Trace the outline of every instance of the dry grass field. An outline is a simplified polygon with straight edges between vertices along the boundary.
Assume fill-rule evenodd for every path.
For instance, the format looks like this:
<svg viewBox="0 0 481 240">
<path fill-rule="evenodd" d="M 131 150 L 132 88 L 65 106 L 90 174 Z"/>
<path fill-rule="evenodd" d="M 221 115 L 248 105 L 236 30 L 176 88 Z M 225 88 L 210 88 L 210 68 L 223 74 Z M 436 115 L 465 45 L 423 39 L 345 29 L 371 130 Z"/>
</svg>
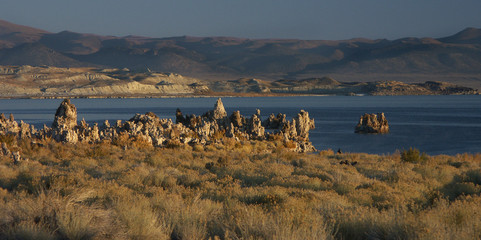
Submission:
<svg viewBox="0 0 481 240">
<path fill-rule="evenodd" d="M 312 154 L 301 154 L 290 152 L 280 142 L 234 142 L 228 139 L 221 139 L 222 143 L 206 146 L 178 147 L 155 149 L 142 142 L 120 139 L 113 144 L 63 144 L 48 140 L 37 142 L 19 141 L 4 135 L 1 139 L 13 151 L 20 151 L 25 160 L 15 163 L 8 157 L 0 157 L 0 239 L 280 239 L 481 239 L 481 154 L 465 154 L 454 156 L 426 156 L 413 149 L 389 155 L 337 154 L 330 150 Z M 346 161 L 355 165 L 340 163 Z"/>
</svg>

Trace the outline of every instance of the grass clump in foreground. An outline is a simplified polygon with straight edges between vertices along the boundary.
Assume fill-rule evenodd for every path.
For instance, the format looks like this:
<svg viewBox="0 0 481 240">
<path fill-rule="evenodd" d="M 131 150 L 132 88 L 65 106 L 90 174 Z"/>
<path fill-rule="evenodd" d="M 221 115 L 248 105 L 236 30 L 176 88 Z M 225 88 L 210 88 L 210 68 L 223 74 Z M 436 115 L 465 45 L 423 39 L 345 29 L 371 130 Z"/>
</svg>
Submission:
<svg viewBox="0 0 481 240">
<path fill-rule="evenodd" d="M 323 151 L 318 154 L 299 154 L 287 151 L 281 142 L 250 142 L 218 144 L 205 147 L 182 147 L 157 149 L 141 144 L 118 145 L 101 143 L 92 145 L 79 144 L 71 145 L 47 140 L 33 144 L 28 141 L 8 141 L 9 149 L 21 152 L 23 157 L 30 159 L 16 164 L 8 157 L 0 157 L 0 239 L 477 239 L 481 238 L 481 155 L 430 156 L 420 161 L 410 161 L 401 153 L 390 155 L 347 154 L 336 155 L 331 151 Z M 339 164 L 339 161 L 359 162 L 354 166 Z M 411 156 L 421 157 L 419 151 Z"/>
<path fill-rule="evenodd" d="M 401 159 L 406 162 L 417 163 L 419 163 L 424 162 L 428 160 L 428 158 L 427 154 L 423 152 L 421 154 L 420 151 L 418 149 L 414 148 L 410 148 L 409 150 L 403 150 L 401 153 Z"/>
</svg>

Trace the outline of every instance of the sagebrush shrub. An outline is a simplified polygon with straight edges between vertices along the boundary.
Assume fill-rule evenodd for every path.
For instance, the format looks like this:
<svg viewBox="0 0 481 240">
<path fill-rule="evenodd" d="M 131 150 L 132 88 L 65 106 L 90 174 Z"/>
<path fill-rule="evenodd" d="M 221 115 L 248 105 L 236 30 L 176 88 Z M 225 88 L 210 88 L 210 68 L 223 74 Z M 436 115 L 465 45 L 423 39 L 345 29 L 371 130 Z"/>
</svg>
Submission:
<svg viewBox="0 0 481 240">
<path fill-rule="evenodd" d="M 335 154 L 331 149 L 319 154 L 301 154 L 288 151 L 282 142 L 256 142 L 247 140 L 225 145 L 221 143 L 224 139 L 203 147 L 178 147 L 173 143 L 170 148 L 145 147 L 142 141 L 121 136 L 112 144 L 62 144 L 48 139 L 40 140 L 34 144 L 29 142 L 11 143 L 28 160 L 15 164 L 6 156 L 0 157 L 0 239 L 262 239 L 477 239 L 481 230 L 481 154 L 472 154 L 428 156 L 413 148 L 393 154 L 377 155 L 358 153 Z M 340 159 L 359 163 L 354 166 L 340 165 Z"/>
<path fill-rule="evenodd" d="M 401 152 L 401 160 L 405 162 L 418 163 L 424 162 L 427 161 L 428 157 L 424 152 L 422 154 L 418 149 L 414 148 L 410 148 L 409 150 L 405 150 Z"/>
</svg>

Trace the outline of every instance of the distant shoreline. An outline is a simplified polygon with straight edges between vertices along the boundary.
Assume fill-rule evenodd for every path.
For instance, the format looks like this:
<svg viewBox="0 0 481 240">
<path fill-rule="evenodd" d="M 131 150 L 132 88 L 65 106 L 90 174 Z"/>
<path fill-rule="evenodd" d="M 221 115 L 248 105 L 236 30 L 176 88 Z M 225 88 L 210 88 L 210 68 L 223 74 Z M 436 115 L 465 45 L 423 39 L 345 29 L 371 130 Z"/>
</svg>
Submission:
<svg viewBox="0 0 481 240">
<path fill-rule="evenodd" d="M 319 97 L 324 96 L 347 96 L 345 95 L 323 94 L 216 94 L 214 95 L 173 95 L 151 96 L 62 96 L 40 97 L 1 97 L 0 95 L 0 100 L 25 99 L 63 99 L 67 98 L 74 99 L 144 99 L 153 98 L 151 99 L 158 98 L 160 99 L 165 98 L 216 98 L 223 97 L 221 98 L 242 97 L 304 97 L 315 96 Z M 356 96 L 362 96 L 361 94 Z"/>
<path fill-rule="evenodd" d="M 324 94 L 285 94 L 271 95 L 273 94 L 265 95 L 258 95 L 254 94 L 250 95 L 239 95 L 233 94 L 231 95 L 183 95 L 161 96 L 63 96 L 41 97 L 0 97 L 0 100 L 32 99 L 32 100 L 55 99 L 63 99 L 67 98 L 74 99 L 154 99 L 177 98 L 220 98 L 218 97 L 227 98 L 244 98 L 279 97 L 327 97 L 331 96 L 348 97 L 359 97 L 382 96 L 442 96 L 478 96 L 481 94 L 452 94 L 448 95 L 444 94 L 437 94 L 415 95 L 356 95 L 352 96 L 346 95 Z"/>
<path fill-rule="evenodd" d="M 25 65 L 23 66 L 0 66 L 0 99 L 17 99 L 28 98 L 32 99 L 83 98 L 161 98 L 192 97 L 262 97 L 285 96 L 355 96 L 380 95 L 384 96 L 395 95 L 476 95 L 480 92 L 476 89 L 446 82 L 436 81 L 427 81 L 420 83 L 407 83 L 399 81 L 342 82 L 327 76 L 301 79 L 281 79 L 273 81 L 254 78 L 240 78 L 236 80 L 224 80 L 220 81 L 206 80 L 183 76 L 178 74 L 147 71 L 141 72 L 122 69 L 34 67 Z"/>
<path fill-rule="evenodd" d="M 0 96 L 0 100 L 28 99 L 63 99 L 67 98 L 74 99 L 146 99 L 150 98 L 154 99 L 156 98 L 160 99 L 167 98 L 216 98 L 223 97 L 221 98 L 242 97 L 326 97 L 330 96 L 349 97 L 358 97 L 381 96 L 462 96 L 460 95 L 469 96 L 478 96 L 481 94 L 414 94 L 392 95 L 379 95 L 359 94 L 353 95 L 331 94 L 254 94 L 256 93 L 248 94 L 223 94 L 201 95 L 171 95 L 149 96 L 71 96 L 67 95 L 55 96 L 29 96 L 7 97 Z"/>
</svg>

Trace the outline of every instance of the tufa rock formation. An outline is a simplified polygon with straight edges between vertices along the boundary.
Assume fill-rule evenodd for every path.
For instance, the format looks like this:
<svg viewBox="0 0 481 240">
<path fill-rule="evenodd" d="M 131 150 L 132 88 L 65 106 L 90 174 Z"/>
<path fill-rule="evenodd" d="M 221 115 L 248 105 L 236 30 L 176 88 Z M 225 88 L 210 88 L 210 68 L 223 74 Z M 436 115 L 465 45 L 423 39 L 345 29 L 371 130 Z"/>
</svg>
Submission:
<svg viewBox="0 0 481 240">
<path fill-rule="evenodd" d="M 314 128 L 314 119 L 310 119 L 308 113 L 302 110 L 292 121 L 287 121 L 284 114 L 272 115 L 263 122 L 259 110 L 249 118 L 242 116 L 238 110 L 228 117 L 220 97 L 216 103 L 214 109 L 200 116 L 193 115 L 183 115 L 179 108 L 176 112 L 176 123 L 169 119 L 161 119 L 153 113 L 137 114 L 129 120 L 123 123 L 120 119 L 113 126 L 106 120 L 100 128 L 96 123 L 91 127 L 84 119 L 77 125 L 77 109 L 67 98 L 63 101 L 57 110 L 54 121 L 51 128 L 45 127 L 38 131 L 28 124 L 21 122 L 20 126 L 11 116 L 8 120 L 4 115 L 0 115 L 0 134 L 12 134 L 20 138 L 35 138 L 39 139 L 50 138 L 60 142 L 71 143 L 93 143 L 103 141 L 115 142 L 121 139 L 130 139 L 139 140 L 155 147 L 175 146 L 188 144 L 192 145 L 196 144 L 205 145 L 222 142 L 222 138 L 232 138 L 237 141 L 244 140 L 270 140 L 274 139 L 283 141 L 292 151 L 301 152 L 308 152 L 316 150 L 309 140 L 309 131 Z"/>
<path fill-rule="evenodd" d="M 77 111 L 76 107 L 72 104 L 71 104 L 69 99 L 65 99 L 58 108 L 55 115 L 54 121 L 52 125 L 52 128 L 57 129 L 65 128 L 66 129 L 70 129 L 74 128 L 77 124 Z"/>
<path fill-rule="evenodd" d="M 14 162 L 12 163 L 17 164 L 23 160 L 28 161 L 28 159 L 23 159 L 18 151 L 10 151 L 6 143 L 4 142 L 2 142 L 0 152 L 0 156 L 4 156 L 9 158 Z"/>
<path fill-rule="evenodd" d="M 226 117 L 227 117 L 227 113 L 220 98 L 218 98 L 217 102 L 216 102 L 213 110 L 209 111 L 205 114 L 204 115 L 209 118 L 213 120 L 222 119 Z"/>
<path fill-rule="evenodd" d="M 51 135 L 56 141 L 72 143 L 76 143 L 78 140 L 78 132 L 76 128 L 77 126 L 77 110 L 75 106 L 71 104 L 69 99 L 65 99 L 58 108 L 56 112 L 53 124 L 52 123 Z"/>
<path fill-rule="evenodd" d="M 389 127 L 387 119 L 385 117 L 384 113 L 372 114 L 367 114 L 367 113 L 360 117 L 359 122 L 355 128 L 355 133 L 375 133 L 384 134 L 389 132 Z"/>
</svg>

